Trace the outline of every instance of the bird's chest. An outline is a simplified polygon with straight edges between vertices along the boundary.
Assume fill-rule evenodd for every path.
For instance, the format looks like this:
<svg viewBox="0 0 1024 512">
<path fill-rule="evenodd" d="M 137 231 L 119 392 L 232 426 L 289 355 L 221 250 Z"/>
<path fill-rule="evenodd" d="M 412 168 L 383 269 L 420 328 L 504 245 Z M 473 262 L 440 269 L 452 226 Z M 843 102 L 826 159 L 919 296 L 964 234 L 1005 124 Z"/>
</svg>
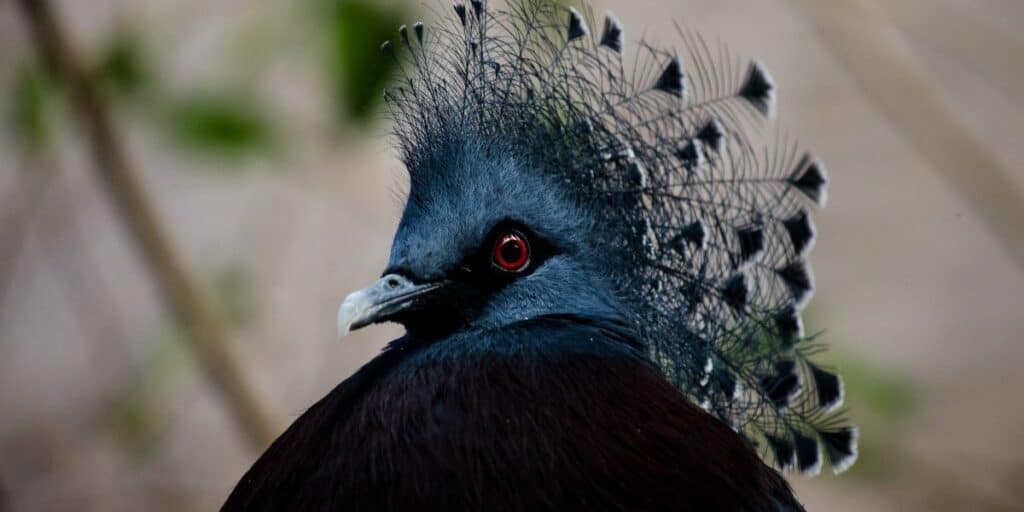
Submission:
<svg viewBox="0 0 1024 512">
<path fill-rule="evenodd" d="M 469 464 L 480 470 L 485 465 L 500 465 L 505 472 L 511 464 L 554 465 L 579 444 L 604 442 L 613 437 L 633 437 L 636 429 L 619 430 L 629 422 L 628 412 L 607 393 L 608 362 L 582 361 L 554 363 L 499 357 L 470 360 L 426 365 L 390 376 L 373 387 L 359 404 L 350 427 L 356 439 L 378 439 L 380 451 L 366 454 L 372 458 L 402 458 L 406 462 L 456 470 Z M 613 430 L 601 417 L 616 417 L 619 424 Z"/>
<path fill-rule="evenodd" d="M 484 357 L 455 361 L 441 361 L 395 372 L 374 385 L 360 402 L 334 448 L 344 453 L 348 488 L 366 490 L 366 496 L 403 496 L 426 500 L 523 500 L 523 506 L 557 498 L 560 506 L 578 506 L 589 501 L 642 503 L 668 492 L 675 492 L 685 470 L 677 463 L 686 440 L 684 413 L 691 408 L 671 387 L 641 363 L 627 359 L 576 355 L 552 360 L 511 357 Z"/>
</svg>

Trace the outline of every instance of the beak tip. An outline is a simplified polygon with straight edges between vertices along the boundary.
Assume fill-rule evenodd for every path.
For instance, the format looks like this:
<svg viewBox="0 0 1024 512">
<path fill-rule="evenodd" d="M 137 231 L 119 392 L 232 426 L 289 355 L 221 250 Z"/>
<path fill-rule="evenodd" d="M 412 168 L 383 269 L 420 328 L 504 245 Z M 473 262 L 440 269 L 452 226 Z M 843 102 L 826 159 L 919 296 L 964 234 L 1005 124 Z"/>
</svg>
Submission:
<svg viewBox="0 0 1024 512">
<path fill-rule="evenodd" d="M 349 301 L 345 301 L 340 306 L 337 315 L 337 336 L 339 340 L 345 337 L 351 330 L 352 321 L 354 316 L 351 305 Z"/>
</svg>

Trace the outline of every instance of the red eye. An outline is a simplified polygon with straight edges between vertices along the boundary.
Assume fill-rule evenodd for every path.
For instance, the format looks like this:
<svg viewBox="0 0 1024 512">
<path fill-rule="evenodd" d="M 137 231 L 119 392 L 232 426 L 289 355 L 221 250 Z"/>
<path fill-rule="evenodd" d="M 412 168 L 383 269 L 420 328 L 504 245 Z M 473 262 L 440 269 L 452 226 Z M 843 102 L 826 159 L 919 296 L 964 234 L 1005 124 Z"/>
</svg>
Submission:
<svg viewBox="0 0 1024 512">
<path fill-rule="evenodd" d="M 516 233 L 508 233 L 499 237 L 494 246 L 492 258 L 494 264 L 501 269 L 510 272 L 517 272 L 522 270 L 529 264 L 530 258 L 529 245 L 524 237 Z"/>
</svg>

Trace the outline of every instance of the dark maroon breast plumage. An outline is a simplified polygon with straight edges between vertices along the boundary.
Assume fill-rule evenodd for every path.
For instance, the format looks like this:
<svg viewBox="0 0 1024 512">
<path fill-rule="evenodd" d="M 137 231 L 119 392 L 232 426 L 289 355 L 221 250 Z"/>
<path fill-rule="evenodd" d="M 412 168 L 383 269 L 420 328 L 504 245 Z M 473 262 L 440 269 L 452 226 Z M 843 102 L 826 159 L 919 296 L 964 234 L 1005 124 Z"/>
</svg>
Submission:
<svg viewBox="0 0 1024 512">
<path fill-rule="evenodd" d="M 801 510 L 782 476 L 764 464 L 750 446 L 730 428 L 690 402 L 637 353 L 599 328 L 555 322 L 528 322 L 485 340 L 462 336 L 416 348 L 403 340 L 303 414 L 248 472 L 225 505 L 224 510 L 729 510 L 760 511 Z M 471 343 L 488 349 L 460 349 Z"/>
</svg>

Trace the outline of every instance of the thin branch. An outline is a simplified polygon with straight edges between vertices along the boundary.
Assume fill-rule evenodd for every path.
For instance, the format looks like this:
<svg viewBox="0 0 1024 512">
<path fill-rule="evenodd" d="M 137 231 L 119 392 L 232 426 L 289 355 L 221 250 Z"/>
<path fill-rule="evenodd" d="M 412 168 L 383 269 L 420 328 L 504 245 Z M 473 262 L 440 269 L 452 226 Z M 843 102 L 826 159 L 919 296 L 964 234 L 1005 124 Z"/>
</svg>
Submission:
<svg viewBox="0 0 1024 512">
<path fill-rule="evenodd" d="M 931 167 L 965 200 L 992 232 L 1020 269 L 1024 271 L 1024 234 L 1019 220 L 1024 219 L 1024 195 L 1011 178 L 1011 173 L 997 159 L 997 151 L 987 147 L 984 140 L 972 131 L 943 99 L 934 78 L 922 68 L 901 39 L 863 0 L 826 1 L 818 0 L 792 0 L 794 4 L 807 14 L 865 90 L 875 99 L 881 110 L 931 163 Z"/>
<path fill-rule="evenodd" d="M 256 448 L 262 450 L 279 434 L 278 422 L 274 420 L 250 384 L 239 360 L 231 349 L 226 327 L 215 312 L 212 301 L 186 267 L 157 216 L 153 202 L 140 181 L 116 133 L 108 105 L 86 73 L 48 3 L 44 0 L 19 0 L 19 4 L 32 33 L 36 48 L 56 78 L 66 84 L 71 103 L 96 161 L 95 170 L 119 211 L 121 218 L 135 240 L 146 264 L 158 284 L 167 305 L 186 330 L 188 339 L 206 375 L 221 395 L 231 414 L 249 442 Z"/>
</svg>

